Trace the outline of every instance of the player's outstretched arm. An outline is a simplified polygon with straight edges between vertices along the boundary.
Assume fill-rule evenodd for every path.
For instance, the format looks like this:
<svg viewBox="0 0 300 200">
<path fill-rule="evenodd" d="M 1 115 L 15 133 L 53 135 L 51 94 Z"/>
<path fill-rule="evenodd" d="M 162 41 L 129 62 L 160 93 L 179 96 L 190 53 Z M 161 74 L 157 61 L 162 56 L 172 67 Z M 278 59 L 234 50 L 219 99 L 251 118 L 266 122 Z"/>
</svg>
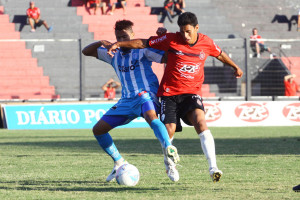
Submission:
<svg viewBox="0 0 300 200">
<path fill-rule="evenodd" d="M 147 39 L 136 39 L 132 40 L 119 42 L 117 42 L 111 45 L 111 47 L 109 48 L 107 53 L 111 56 L 113 56 L 113 52 L 114 54 L 116 51 L 116 49 L 121 48 L 138 49 L 142 49 L 147 47 Z"/>
<path fill-rule="evenodd" d="M 216 58 L 225 64 L 229 65 L 230 66 L 235 70 L 234 75 L 235 73 L 236 78 L 241 78 L 243 74 L 243 71 L 237 66 L 239 65 L 236 65 L 226 53 L 222 51 L 222 53 L 217 57 Z"/>
<path fill-rule="evenodd" d="M 102 47 L 107 48 L 111 46 L 113 44 L 105 40 L 100 40 L 102 41 L 95 42 L 91 44 L 90 44 L 83 49 L 82 52 L 85 56 L 90 56 L 98 58 L 96 57 L 98 57 L 97 50 L 100 46 L 104 46 Z"/>
</svg>

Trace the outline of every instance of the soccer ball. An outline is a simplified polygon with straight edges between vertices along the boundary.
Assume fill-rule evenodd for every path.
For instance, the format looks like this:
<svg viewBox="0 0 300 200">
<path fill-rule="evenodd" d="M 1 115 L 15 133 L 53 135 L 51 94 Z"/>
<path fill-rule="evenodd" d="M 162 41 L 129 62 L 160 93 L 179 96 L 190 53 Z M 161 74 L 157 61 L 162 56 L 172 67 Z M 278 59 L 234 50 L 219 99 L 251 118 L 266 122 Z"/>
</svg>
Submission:
<svg viewBox="0 0 300 200">
<path fill-rule="evenodd" d="M 140 175 L 138 169 L 133 165 L 129 164 L 125 164 L 118 168 L 118 169 L 116 173 L 116 180 L 119 185 L 131 186 L 135 186 L 139 181 Z"/>
</svg>

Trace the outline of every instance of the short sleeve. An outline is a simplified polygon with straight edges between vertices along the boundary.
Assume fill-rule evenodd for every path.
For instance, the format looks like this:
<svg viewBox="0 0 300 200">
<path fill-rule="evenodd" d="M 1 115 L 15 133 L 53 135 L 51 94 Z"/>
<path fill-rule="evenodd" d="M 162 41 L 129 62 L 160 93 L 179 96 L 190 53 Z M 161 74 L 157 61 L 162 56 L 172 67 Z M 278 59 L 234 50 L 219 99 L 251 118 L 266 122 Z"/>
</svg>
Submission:
<svg viewBox="0 0 300 200">
<path fill-rule="evenodd" d="M 40 10 L 41 9 L 37 8 L 37 14 L 40 15 Z"/>
<path fill-rule="evenodd" d="M 110 64 L 111 64 L 112 60 L 112 56 L 111 58 L 107 53 L 107 49 L 102 47 L 99 47 L 97 50 L 98 59 Z"/>
<path fill-rule="evenodd" d="M 162 58 L 165 53 L 164 51 L 158 50 L 151 48 L 146 48 L 144 54 L 146 58 L 150 61 L 157 62 L 157 63 L 161 63 Z"/>
<path fill-rule="evenodd" d="M 148 46 L 155 49 L 166 51 L 169 49 L 171 38 L 172 40 L 172 36 L 173 38 L 175 34 L 173 33 L 167 33 L 161 36 L 154 36 L 149 38 L 148 42 Z"/>
<path fill-rule="evenodd" d="M 221 49 L 211 38 L 207 37 L 210 42 L 211 46 L 209 54 L 211 56 L 216 57 L 220 55 L 222 51 Z"/>
</svg>

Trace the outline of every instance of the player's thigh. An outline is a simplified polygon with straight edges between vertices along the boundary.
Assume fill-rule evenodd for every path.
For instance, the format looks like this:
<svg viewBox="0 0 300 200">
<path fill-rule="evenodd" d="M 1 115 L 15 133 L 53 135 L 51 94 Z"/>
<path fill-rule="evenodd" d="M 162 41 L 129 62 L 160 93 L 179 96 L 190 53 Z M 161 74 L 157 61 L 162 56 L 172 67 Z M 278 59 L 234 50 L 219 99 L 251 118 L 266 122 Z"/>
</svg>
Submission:
<svg viewBox="0 0 300 200">
<path fill-rule="evenodd" d="M 125 125 L 123 124 L 130 123 L 128 122 L 132 120 L 129 120 L 127 116 L 109 115 L 105 115 L 94 125 L 93 130 L 94 135 L 99 135 L 104 134 L 108 132 L 112 129 L 118 126 Z"/>
<path fill-rule="evenodd" d="M 199 119 L 202 119 L 202 116 L 204 117 L 203 119 L 205 120 L 204 109 L 204 105 L 203 105 L 201 96 L 194 94 L 187 94 L 185 95 L 181 95 L 181 99 L 179 106 L 179 115 L 183 120 L 186 124 L 194 126 L 196 118 L 199 122 L 200 122 L 204 121 Z M 203 113 L 203 115 L 198 115 L 200 114 L 198 113 Z"/>
<path fill-rule="evenodd" d="M 202 110 L 198 108 L 197 108 L 193 110 L 188 112 L 186 116 L 186 117 L 191 123 L 194 127 L 196 131 L 198 134 L 208 129 L 205 118 L 205 112 Z"/>
<path fill-rule="evenodd" d="M 147 122 L 150 126 L 151 124 L 151 123 L 154 119 L 158 119 L 157 115 L 157 111 L 158 107 L 153 101 L 148 101 L 144 103 L 143 102 L 142 109 L 142 114 L 144 118 Z"/>
</svg>

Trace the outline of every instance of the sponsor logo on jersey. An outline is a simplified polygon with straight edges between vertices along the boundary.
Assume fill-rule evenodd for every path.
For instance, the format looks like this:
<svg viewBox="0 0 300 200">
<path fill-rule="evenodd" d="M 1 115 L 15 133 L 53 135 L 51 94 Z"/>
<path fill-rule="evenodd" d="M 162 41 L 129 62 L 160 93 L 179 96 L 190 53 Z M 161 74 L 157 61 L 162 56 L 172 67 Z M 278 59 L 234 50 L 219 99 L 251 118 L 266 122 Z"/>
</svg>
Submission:
<svg viewBox="0 0 300 200">
<path fill-rule="evenodd" d="M 156 43 L 161 42 L 166 39 L 167 39 L 167 36 L 165 35 L 161 37 L 153 40 L 150 40 L 150 45 L 152 45 Z"/>
<path fill-rule="evenodd" d="M 243 103 L 245 104 L 238 105 L 235 110 L 235 115 L 240 119 L 244 121 L 251 122 L 257 122 L 265 120 L 269 115 L 269 112 L 267 108 L 263 105 L 255 103 Z"/>
<path fill-rule="evenodd" d="M 139 67 L 138 60 L 132 60 L 131 65 L 129 66 L 120 66 L 119 64 L 118 68 L 120 72 L 129 72 L 131 70 L 135 70 L 136 67 Z"/>
<path fill-rule="evenodd" d="M 293 103 L 291 104 L 290 104 L 284 107 L 282 111 L 284 116 L 288 119 L 293 121 L 300 122 L 300 103 Z"/>
<path fill-rule="evenodd" d="M 207 122 L 213 122 L 218 120 L 222 115 L 222 113 L 219 107 L 218 106 L 219 104 L 218 103 L 214 104 L 205 103 L 204 105 L 205 109 L 205 118 Z"/>
<path fill-rule="evenodd" d="M 181 63 L 177 64 L 179 71 L 182 74 L 180 75 L 186 78 L 193 79 L 194 79 L 194 74 L 197 74 L 198 73 L 200 68 L 200 64 L 192 63 Z"/>
</svg>

